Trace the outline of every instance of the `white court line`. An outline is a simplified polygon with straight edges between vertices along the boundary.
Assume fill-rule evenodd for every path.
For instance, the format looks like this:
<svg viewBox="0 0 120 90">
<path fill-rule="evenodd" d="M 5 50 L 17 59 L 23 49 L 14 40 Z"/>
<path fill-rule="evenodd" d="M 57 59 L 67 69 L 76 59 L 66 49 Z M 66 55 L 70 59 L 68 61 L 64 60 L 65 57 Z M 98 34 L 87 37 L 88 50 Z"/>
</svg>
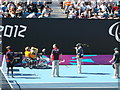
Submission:
<svg viewBox="0 0 120 90">
<path fill-rule="evenodd" d="M 14 90 L 13 86 L 12 86 L 7 77 L 5 73 L 7 72 L 5 70 L 5 72 L 2 70 L 7 68 L 5 56 L 4 54 L 3 58 L 1 70 L 2 73 L 6 79 L 12 90 Z"/>
<path fill-rule="evenodd" d="M 1 68 L 2 75 L 3 74 L 6 79 L 12 90 L 14 90 L 13 86 L 12 86 L 7 77 L 2 70 Z"/>
<path fill-rule="evenodd" d="M 40 79 L 40 76 L 14 76 L 14 80 L 16 77 L 28 77 L 26 78 L 36 77 L 34 78 L 39 77 Z"/>
<path fill-rule="evenodd" d="M 83 83 L 79 82 L 73 82 L 75 83 L 71 82 L 32 82 L 32 84 L 38 84 L 36 83 L 43 84 L 84 84 L 88 83 L 93 84 L 104 84 L 102 83 L 107 84 L 114 83 L 118 84 L 118 82 L 81 82 Z M 27 83 L 19 83 L 22 84 L 31 84 L 31 81 L 30 83 L 26 82 Z"/>
</svg>

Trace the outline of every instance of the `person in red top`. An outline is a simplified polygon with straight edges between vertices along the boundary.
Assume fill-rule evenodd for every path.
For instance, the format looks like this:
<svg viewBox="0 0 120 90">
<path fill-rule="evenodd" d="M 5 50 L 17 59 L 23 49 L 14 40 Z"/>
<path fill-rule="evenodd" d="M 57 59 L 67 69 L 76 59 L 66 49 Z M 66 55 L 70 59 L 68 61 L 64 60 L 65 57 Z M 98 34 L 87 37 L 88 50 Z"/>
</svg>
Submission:
<svg viewBox="0 0 120 90">
<path fill-rule="evenodd" d="M 9 69 L 11 66 L 12 77 L 15 77 L 13 76 L 13 72 L 14 60 L 14 53 L 11 48 L 11 46 L 7 46 L 6 49 L 7 49 L 6 56 L 7 68 L 7 75 L 9 75 Z"/>
<path fill-rule="evenodd" d="M 62 56 L 60 49 L 57 48 L 56 44 L 53 44 L 53 48 L 51 53 L 52 67 L 52 77 L 55 77 L 55 71 L 56 69 L 56 74 L 58 78 L 59 76 L 59 60 L 61 60 Z"/>
<path fill-rule="evenodd" d="M 115 4 L 112 9 L 112 12 L 115 13 L 115 11 L 118 11 L 118 6 Z"/>
</svg>

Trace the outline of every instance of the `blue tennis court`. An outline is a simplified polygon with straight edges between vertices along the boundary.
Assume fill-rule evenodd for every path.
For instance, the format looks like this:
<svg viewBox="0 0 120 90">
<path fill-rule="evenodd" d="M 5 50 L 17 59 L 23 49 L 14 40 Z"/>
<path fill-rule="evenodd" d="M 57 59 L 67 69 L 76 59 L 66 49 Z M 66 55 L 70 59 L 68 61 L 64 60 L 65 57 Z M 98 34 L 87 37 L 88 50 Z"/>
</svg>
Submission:
<svg viewBox="0 0 120 90">
<path fill-rule="evenodd" d="M 20 67 L 15 67 L 14 70 L 14 77 L 16 78 L 11 78 L 11 73 L 8 79 L 15 89 L 16 88 L 69 88 L 92 88 L 96 87 L 103 88 L 118 88 L 118 79 L 116 79 L 112 78 L 113 74 L 113 69 L 111 65 L 82 65 L 82 74 L 78 74 L 77 71 L 77 66 L 75 65 L 70 65 L 64 66 L 66 65 L 60 65 L 60 77 L 51 77 L 51 69 L 32 69 Z"/>
</svg>

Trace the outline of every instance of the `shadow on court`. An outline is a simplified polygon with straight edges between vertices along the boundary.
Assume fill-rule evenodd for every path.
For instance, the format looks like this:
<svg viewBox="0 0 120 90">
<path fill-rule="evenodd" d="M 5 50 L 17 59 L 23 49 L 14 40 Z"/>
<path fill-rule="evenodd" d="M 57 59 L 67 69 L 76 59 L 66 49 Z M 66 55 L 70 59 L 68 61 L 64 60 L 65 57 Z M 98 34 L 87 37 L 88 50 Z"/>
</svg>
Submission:
<svg viewBox="0 0 120 90">
<path fill-rule="evenodd" d="M 81 74 L 86 74 L 97 75 L 110 75 L 110 73 L 85 73 L 87 72 Z"/>
<path fill-rule="evenodd" d="M 13 77 L 17 79 L 17 78 L 26 79 L 40 79 L 40 77 Z"/>
<path fill-rule="evenodd" d="M 58 78 L 86 78 L 88 77 L 76 76 L 61 76 Z"/>
</svg>

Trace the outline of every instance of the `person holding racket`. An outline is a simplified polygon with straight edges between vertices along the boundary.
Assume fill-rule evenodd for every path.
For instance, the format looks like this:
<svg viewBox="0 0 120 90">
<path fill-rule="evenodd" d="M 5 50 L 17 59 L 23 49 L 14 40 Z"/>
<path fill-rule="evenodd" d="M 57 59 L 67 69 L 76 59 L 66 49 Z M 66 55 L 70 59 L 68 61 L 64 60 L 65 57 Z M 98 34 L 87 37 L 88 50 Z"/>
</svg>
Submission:
<svg viewBox="0 0 120 90">
<path fill-rule="evenodd" d="M 50 58 L 51 58 L 52 62 L 52 75 L 50 76 L 55 77 L 55 73 L 58 78 L 59 76 L 59 60 L 63 59 L 62 58 L 62 54 L 60 50 L 61 49 L 58 49 L 56 44 L 53 44 L 53 47 Z"/>
</svg>

